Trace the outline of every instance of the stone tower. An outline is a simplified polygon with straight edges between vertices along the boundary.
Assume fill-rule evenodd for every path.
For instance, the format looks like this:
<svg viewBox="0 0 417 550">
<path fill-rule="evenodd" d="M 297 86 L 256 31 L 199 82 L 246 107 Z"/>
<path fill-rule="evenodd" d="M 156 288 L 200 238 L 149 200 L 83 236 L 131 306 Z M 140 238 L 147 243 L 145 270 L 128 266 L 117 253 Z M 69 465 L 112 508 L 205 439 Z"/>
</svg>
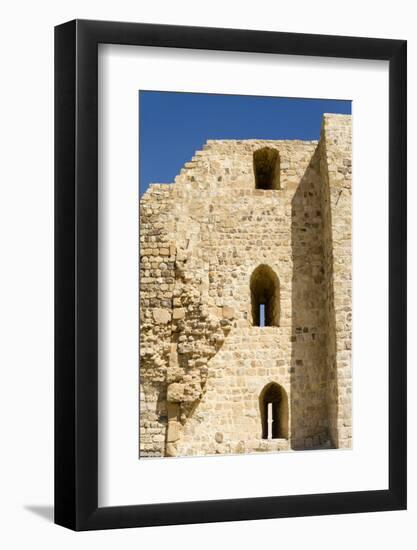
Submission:
<svg viewBox="0 0 417 550">
<path fill-rule="evenodd" d="M 325 448 L 347 448 L 351 446 L 351 116 L 324 114 L 320 141 L 209 140 L 183 168 L 173 184 L 152 184 L 140 201 L 140 457 L 197 455 Z"/>
</svg>

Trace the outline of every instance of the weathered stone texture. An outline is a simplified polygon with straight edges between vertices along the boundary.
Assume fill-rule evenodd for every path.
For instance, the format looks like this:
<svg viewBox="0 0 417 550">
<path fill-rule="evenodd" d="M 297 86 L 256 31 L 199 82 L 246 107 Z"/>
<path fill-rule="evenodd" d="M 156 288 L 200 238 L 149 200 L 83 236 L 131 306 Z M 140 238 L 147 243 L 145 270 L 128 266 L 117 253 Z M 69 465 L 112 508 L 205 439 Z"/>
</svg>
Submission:
<svg viewBox="0 0 417 550">
<path fill-rule="evenodd" d="M 174 456 L 351 446 L 351 117 L 344 115 L 324 115 L 320 141 L 209 141 L 184 167 L 171 185 L 151 185 L 140 202 L 140 457 Z M 280 415 L 286 418 L 279 436 L 268 439 L 263 438 L 261 394 L 272 381 L 281 387 Z M 258 291 L 264 300 L 274 286 L 269 315 L 272 326 L 256 327 L 254 302 Z M 257 189 L 255 185 L 266 181 L 271 173 L 271 189 Z"/>
</svg>

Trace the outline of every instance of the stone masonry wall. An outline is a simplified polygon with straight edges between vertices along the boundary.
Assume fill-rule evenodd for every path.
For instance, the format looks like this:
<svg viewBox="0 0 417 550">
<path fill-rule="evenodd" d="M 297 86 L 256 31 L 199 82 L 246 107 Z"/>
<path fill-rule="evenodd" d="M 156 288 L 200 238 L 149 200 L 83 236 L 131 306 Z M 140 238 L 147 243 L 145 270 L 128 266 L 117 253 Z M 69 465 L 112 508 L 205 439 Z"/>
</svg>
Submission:
<svg viewBox="0 0 417 550">
<path fill-rule="evenodd" d="M 185 166 L 172 185 L 152 185 L 140 200 L 140 457 L 175 456 L 349 446 L 350 442 L 350 248 L 350 116 L 325 115 L 320 142 L 244 140 L 210 141 Z M 253 327 L 251 300 L 251 275 L 260 266 L 267 266 L 279 281 L 279 326 Z M 281 412 L 287 417 L 287 432 L 276 439 L 262 439 L 260 395 L 271 381 L 282 388 Z M 264 190 L 255 188 L 254 152 L 266 147 L 279 152 L 279 188 Z M 342 187 L 347 196 L 336 196 Z"/>
<path fill-rule="evenodd" d="M 352 398 L 351 391 L 352 387 L 351 364 L 352 323 L 351 266 L 351 208 L 352 196 L 351 189 L 352 175 L 351 152 L 352 147 L 351 124 L 351 116 L 324 115 L 323 119 L 320 143 L 321 157 L 321 171 L 323 180 L 322 191 L 323 210 L 325 217 L 325 232 L 324 239 L 327 289 L 326 293 L 328 333 L 327 351 L 328 373 L 328 401 L 331 437 L 338 448 L 350 448 L 352 443 L 352 427 L 351 416 Z"/>
</svg>

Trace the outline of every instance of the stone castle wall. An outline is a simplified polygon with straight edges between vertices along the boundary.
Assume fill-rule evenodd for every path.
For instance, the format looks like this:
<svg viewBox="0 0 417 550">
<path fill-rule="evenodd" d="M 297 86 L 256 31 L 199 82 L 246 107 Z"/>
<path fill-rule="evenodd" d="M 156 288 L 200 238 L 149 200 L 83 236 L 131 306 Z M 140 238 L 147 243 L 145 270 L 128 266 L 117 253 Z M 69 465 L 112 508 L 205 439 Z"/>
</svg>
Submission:
<svg viewBox="0 0 417 550">
<path fill-rule="evenodd" d="M 151 185 L 140 201 L 140 457 L 173 456 L 332 447 L 349 447 L 351 443 L 350 362 L 351 321 L 351 259 L 350 255 L 351 193 L 351 121 L 348 115 L 324 115 L 320 142 L 246 140 L 209 141 L 184 167 L 173 185 Z M 272 382 L 281 388 L 280 414 L 286 420 L 279 437 L 271 439 L 262 438 L 262 392 Z M 257 286 L 264 284 L 263 279 L 275 282 L 274 326 L 256 327 L 252 305 Z M 274 189 L 256 189 L 255 179 L 263 172 L 254 168 L 254 153 L 268 148 L 264 166 L 273 163 Z"/>
</svg>

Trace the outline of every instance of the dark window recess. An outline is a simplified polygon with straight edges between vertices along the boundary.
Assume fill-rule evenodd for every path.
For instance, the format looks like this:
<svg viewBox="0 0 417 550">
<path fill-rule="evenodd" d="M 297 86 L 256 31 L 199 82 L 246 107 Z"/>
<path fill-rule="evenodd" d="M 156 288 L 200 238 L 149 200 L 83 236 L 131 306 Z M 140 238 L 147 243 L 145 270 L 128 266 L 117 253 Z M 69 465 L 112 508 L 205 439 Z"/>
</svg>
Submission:
<svg viewBox="0 0 417 550">
<path fill-rule="evenodd" d="M 280 321 L 279 284 L 279 279 L 272 269 L 266 265 L 261 265 L 256 268 L 252 274 L 250 282 L 252 318 L 252 322 L 254 326 L 279 326 Z"/>
<path fill-rule="evenodd" d="M 283 387 L 276 383 L 269 383 L 262 391 L 259 399 L 260 403 L 262 430 L 262 438 L 267 439 L 288 438 L 288 397 Z"/>
<path fill-rule="evenodd" d="M 280 158 L 279 153 L 276 149 L 265 147 L 254 152 L 253 159 L 255 182 L 255 189 L 274 190 L 280 189 Z"/>
</svg>

